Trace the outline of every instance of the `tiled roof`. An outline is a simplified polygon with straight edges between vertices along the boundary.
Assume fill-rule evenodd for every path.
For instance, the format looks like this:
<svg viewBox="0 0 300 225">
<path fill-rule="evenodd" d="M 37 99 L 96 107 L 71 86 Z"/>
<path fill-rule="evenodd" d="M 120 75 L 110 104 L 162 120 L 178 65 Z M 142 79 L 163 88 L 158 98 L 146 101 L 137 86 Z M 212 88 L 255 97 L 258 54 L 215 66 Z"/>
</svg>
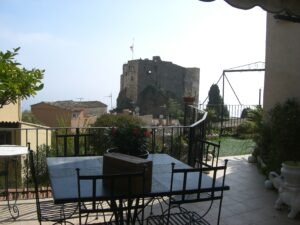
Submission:
<svg viewBox="0 0 300 225">
<path fill-rule="evenodd" d="M 3 128 L 17 128 L 19 127 L 19 123 L 18 121 L 14 122 L 10 121 L 0 121 L 0 127 Z"/>
<path fill-rule="evenodd" d="M 103 107 L 107 107 L 107 105 L 99 101 L 75 101 L 69 100 L 67 101 L 62 101 L 50 102 L 46 102 L 44 103 L 59 107 L 65 109 L 73 111 L 81 111 L 82 109 L 95 108 Z"/>
</svg>

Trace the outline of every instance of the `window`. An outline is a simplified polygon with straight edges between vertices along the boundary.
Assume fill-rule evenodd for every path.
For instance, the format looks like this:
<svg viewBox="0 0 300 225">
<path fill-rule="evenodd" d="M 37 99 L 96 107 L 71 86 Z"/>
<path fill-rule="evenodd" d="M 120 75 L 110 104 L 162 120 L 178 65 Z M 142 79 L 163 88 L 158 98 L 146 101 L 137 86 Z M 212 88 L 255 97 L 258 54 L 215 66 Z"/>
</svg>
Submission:
<svg viewBox="0 0 300 225">
<path fill-rule="evenodd" d="M 0 134 L 0 144 L 12 144 L 12 133 L 8 131 L 1 131 Z"/>
</svg>

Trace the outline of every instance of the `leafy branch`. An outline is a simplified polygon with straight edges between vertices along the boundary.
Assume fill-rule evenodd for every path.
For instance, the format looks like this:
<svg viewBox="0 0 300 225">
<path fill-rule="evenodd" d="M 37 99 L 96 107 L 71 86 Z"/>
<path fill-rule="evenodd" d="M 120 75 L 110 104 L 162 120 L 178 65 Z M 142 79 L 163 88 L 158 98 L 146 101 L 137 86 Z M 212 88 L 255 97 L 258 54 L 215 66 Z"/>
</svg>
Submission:
<svg viewBox="0 0 300 225">
<path fill-rule="evenodd" d="M 15 58 L 18 54 L 20 47 L 13 49 L 13 51 L 8 51 L 4 52 L 0 51 L 0 109 L 5 105 L 12 103 L 15 104 L 18 100 L 27 99 L 28 97 L 36 95 L 37 91 L 40 91 L 44 86 L 41 81 L 43 78 L 44 70 L 36 69 L 35 68 L 28 70 L 21 66 L 21 64 L 16 61 Z"/>
</svg>

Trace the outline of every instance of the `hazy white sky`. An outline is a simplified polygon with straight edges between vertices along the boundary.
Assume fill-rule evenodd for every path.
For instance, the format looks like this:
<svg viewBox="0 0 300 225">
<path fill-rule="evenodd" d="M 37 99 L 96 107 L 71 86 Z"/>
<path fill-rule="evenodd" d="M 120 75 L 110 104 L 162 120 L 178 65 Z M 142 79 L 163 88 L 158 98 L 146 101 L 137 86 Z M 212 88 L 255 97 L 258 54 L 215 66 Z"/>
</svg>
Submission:
<svg viewBox="0 0 300 225">
<path fill-rule="evenodd" d="M 45 88 L 34 97 L 23 102 L 23 109 L 41 101 L 74 100 L 99 100 L 105 103 L 110 107 L 110 98 L 106 97 L 112 93 L 113 99 L 113 108 L 116 104 L 115 100 L 119 92 L 120 78 L 122 71 L 122 65 L 132 58 L 130 48 L 134 38 L 134 58 L 151 58 L 155 55 L 159 55 L 163 59 L 185 67 L 200 67 L 200 101 L 205 100 L 210 86 L 217 81 L 224 69 L 259 61 L 264 61 L 265 51 L 266 13 L 258 7 L 246 11 L 233 8 L 222 0 L 207 3 L 196 0 L 47 0 L 0 0 L 0 50 L 5 51 L 17 47 L 21 47 L 20 53 L 17 59 L 23 66 L 30 68 L 34 67 L 46 70 L 44 80 Z M 258 104 L 258 89 L 263 87 L 263 73 L 239 74 L 227 75 L 243 104 Z M 237 104 L 228 87 L 225 88 L 225 104 Z"/>
</svg>

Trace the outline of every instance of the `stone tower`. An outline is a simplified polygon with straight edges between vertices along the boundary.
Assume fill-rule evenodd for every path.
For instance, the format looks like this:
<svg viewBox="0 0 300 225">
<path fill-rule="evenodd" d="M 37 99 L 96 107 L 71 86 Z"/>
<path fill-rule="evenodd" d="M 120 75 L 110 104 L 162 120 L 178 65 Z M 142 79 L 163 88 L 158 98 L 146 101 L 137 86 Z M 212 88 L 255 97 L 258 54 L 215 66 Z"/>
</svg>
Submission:
<svg viewBox="0 0 300 225">
<path fill-rule="evenodd" d="M 162 97 L 166 96 L 166 98 L 171 97 L 181 101 L 183 96 L 194 96 L 198 104 L 200 68 L 185 68 L 167 61 L 162 61 L 159 56 L 154 56 L 152 60 L 146 59 L 131 60 L 127 63 L 123 65 L 123 72 L 121 76 L 120 92 L 118 99 L 118 108 L 126 101 L 140 107 L 139 101 L 145 103 L 143 97 L 147 91 L 149 92 L 150 87 L 161 93 Z M 143 114 L 151 113 L 146 111 L 141 108 Z M 163 104 L 167 99 L 162 99 L 160 103 Z"/>
</svg>

